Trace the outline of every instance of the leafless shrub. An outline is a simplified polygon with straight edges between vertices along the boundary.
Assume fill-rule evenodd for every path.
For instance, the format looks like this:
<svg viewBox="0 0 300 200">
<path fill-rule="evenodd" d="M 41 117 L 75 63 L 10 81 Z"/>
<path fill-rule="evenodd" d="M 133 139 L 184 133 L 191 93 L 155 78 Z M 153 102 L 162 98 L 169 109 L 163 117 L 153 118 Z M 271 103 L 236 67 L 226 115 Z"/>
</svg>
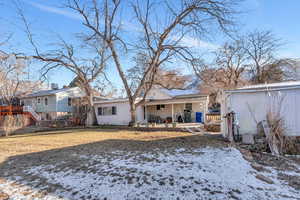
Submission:
<svg viewBox="0 0 300 200">
<path fill-rule="evenodd" d="M 295 141 L 296 140 L 291 137 L 286 135 L 288 128 L 286 125 L 285 120 L 282 114 L 284 96 L 283 96 L 279 93 L 274 95 L 270 95 L 270 106 L 266 116 L 266 119 L 270 129 L 269 136 L 267 139 L 272 153 L 279 155 L 284 155 L 282 154 L 293 152 L 295 148 L 296 149 Z"/>
<path fill-rule="evenodd" d="M 17 130 L 26 127 L 29 123 L 29 119 L 24 115 L 8 115 L 4 117 L 3 129 L 6 137 L 10 135 Z"/>
</svg>

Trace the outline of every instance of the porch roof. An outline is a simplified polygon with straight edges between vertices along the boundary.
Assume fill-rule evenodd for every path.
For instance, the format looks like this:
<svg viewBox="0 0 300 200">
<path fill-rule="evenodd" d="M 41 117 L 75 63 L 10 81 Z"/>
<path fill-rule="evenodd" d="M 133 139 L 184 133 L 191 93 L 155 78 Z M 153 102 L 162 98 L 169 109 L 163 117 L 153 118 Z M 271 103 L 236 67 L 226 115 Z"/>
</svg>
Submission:
<svg viewBox="0 0 300 200">
<path fill-rule="evenodd" d="M 144 103 L 144 105 L 150 105 L 167 104 L 174 104 L 191 103 L 196 103 L 201 101 L 205 101 L 207 100 L 207 96 L 200 96 L 202 97 L 186 98 L 181 98 L 167 99 L 153 100 L 149 100 Z"/>
</svg>

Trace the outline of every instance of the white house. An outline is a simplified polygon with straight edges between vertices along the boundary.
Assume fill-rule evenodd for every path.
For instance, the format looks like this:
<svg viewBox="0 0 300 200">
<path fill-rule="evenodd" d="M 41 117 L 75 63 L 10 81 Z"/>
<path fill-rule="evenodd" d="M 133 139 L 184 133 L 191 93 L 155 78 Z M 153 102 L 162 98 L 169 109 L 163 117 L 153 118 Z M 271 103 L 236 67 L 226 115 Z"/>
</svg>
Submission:
<svg viewBox="0 0 300 200">
<path fill-rule="evenodd" d="M 199 94 L 198 90 L 169 90 L 158 88 L 153 88 L 148 94 L 145 102 L 141 105 L 137 106 L 136 114 L 136 118 L 137 122 L 155 122 L 160 123 L 169 122 L 183 122 L 187 123 L 198 122 L 204 122 L 208 104 L 208 96 Z M 128 99 L 109 99 L 105 100 L 97 101 L 94 102 L 97 115 L 97 119 L 99 124 L 121 125 L 128 125 L 131 120 L 130 113 L 130 107 Z M 136 103 L 140 102 L 138 100 Z"/>
<path fill-rule="evenodd" d="M 85 95 L 84 94 L 80 88 L 76 87 L 71 88 L 55 89 L 49 90 L 43 90 L 36 92 L 33 93 L 26 96 L 21 99 L 21 103 L 25 106 L 29 106 L 32 107 L 35 112 L 39 114 L 42 120 L 51 120 L 64 115 L 67 115 L 73 112 L 72 99 L 73 98 L 81 97 Z"/>
<path fill-rule="evenodd" d="M 280 111 L 282 117 L 283 116 L 287 132 L 286 135 L 296 136 L 300 136 L 300 81 L 291 81 L 289 82 L 285 82 L 268 84 L 254 85 L 241 88 L 240 89 L 224 91 L 221 106 L 221 117 L 232 111 L 236 114 L 236 117 L 239 128 L 239 134 L 257 134 L 257 123 L 266 119 L 267 112 L 272 111 Z M 228 134 L 228 122 L 224 117 L 221 126 L 221 130 L 225 138 Z"/>
</svg>

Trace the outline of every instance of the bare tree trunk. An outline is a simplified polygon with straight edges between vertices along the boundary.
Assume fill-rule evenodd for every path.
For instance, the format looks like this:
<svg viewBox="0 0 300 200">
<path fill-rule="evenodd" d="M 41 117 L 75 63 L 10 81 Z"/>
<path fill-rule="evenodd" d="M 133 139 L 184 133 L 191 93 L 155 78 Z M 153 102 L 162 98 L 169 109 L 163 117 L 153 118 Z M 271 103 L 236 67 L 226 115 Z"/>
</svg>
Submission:
<svg viewBox="0 0 300 200">
<path fill-rule="evenodd" d="M 136 120 L 136 112 L 135 99 L 136 99 L 135 95 L 132 95 L 132 93 L 128 84 L 125 73 L 123 72 L 119 58 L 114 46 L 112 43 L 109 43 L 110 51 L 111 49 L 113 59 L 115 63 L 117 70 L 122 81 L 126 92 L 128 97 L 130 106 L 131 120 L 129 124 L 129 126 L 133 126 L 135 124 Z"/>
<path fill-rule="evenodd" d="M 89 126 L 98 125 L 97 116 L 96 118 L 96 113 L 93 100 L 93 95 L 90 89 L 86 89 L 87 93 L 86 95 L 88 99 L 88 105 L 87 103 L 88 108 L 87 109 L 87 113 L 86 126 Z"/>
<path fill-rule="evenodd" d="M 134 104 L 130 103 L 131 104 L 130 107 L 131 120 L 129 124 L 129 126 L 134 126 L 134 125 L 136 122 L 136 106 Z"/>
</svg>

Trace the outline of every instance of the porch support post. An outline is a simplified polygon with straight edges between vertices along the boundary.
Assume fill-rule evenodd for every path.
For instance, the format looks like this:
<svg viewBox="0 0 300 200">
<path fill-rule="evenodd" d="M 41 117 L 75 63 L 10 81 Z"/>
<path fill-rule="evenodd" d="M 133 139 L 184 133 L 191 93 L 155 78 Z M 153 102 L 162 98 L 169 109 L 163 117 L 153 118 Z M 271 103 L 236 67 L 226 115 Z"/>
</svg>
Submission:
<svg viewBox="0 0 300 200">
<path fill-rule="evenodd" d="M 176 121 L 174 119 L 174 104 L 172 104 L 172 122 Z"/>
<path fill-rule="evenodd" d="M 145 103 L 145 114 L 144 112 L 146 123 L 148 123 L 147 109 L 147 105 Z"/>
</svg>

